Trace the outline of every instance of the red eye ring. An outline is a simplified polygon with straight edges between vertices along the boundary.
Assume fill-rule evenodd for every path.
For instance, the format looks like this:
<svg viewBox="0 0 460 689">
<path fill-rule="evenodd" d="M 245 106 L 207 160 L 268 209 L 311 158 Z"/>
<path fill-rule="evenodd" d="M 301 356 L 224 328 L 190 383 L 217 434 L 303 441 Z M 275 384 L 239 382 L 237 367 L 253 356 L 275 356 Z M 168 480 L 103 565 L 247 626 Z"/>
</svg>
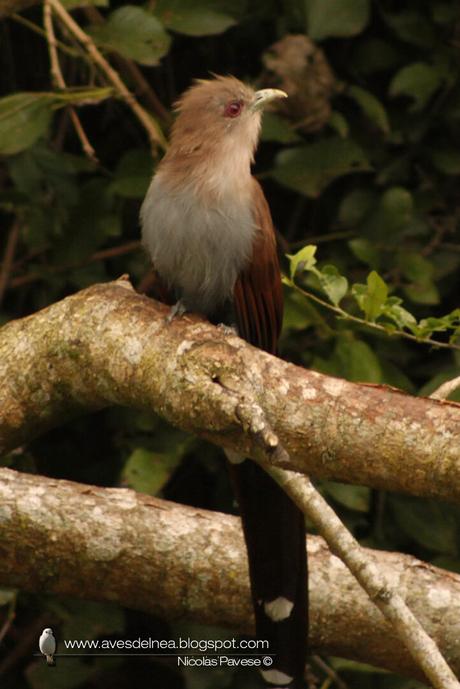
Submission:
<svg viewBox="0 0 460 689">
<path fill-rule="evenodd" d="M 224 112 L 224 116 L 233 118 L 239 116 L 242 110 L 243 104 L 241 101 L 230 101 L 226 106 Z"/>
</svg>

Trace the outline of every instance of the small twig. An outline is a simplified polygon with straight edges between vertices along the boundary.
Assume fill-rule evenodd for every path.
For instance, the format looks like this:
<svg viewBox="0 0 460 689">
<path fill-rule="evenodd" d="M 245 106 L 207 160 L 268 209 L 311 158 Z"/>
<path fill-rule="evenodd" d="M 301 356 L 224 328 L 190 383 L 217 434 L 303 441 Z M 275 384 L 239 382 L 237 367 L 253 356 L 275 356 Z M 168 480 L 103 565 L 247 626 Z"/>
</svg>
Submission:
<svg viewBox="0 0 460 689">
<path fill-rule="evenodd" d="M 322 669 L 329 679 L 333 681 L 340 689 L 348 689 L 348 685 L 343 681 L 335 670 L 329 665 L 318 655 L 313 655 L 312 659 L 318 667 Z"/>
<path fill-rule="evenodd" d="M 133 241 L 122 245 L 98 251 L 93 254 L 85 261 L 81 263 L 69 265 L 54 266 L 48 270 L 48 274 L 64 272 L 82 267 L 89 263 L 103 260 L 119 256 L 136 251 L 140 250 L 141 246 L 141 241 Z M 46 276 L 42 274 L 31 273 L 26 275 L 17 277 L 11 280 L 8 286 L 9 289 L 14 289 L 29 284 L 38 280 L 45 279 Z"/>
<path fill-rule="evenodd" d="M 133 81 L 136 87 L 136 91 L 138 95 L 143 97 L 145 101 L 149 104 L 151 110 L 157 114 L 165 123 L 171 123 L 171 115 L 167 108 L 161 102 L 142 73 L 137 64 L 132 60 L 125 58 L 117 53 L 114 56 L 121 68 L 125 70 Z"/>
<path fill-rule="evenodd" d="M 456 345 L 452 343 L 441 342 L 428 337 L 419 337 L 405 331 L 397 329 L 390 331 L 378 323 L 372 322 L 351 314 L 347 312 L 338 306 L 333 305 L 318 297 L 312 293 L 300 287 L 292 281 L 292 286 L 301 294 L 324 307 L 343 318 L 347 320 L 383 333 L 390 337 L 402 337 L 417 343 L 452 350 L 460 350 L 460 345 Z"/>
<path fill-rule="evenodd" d="M 76 112 L 74 107 L 70 106 L 69 111 L 73 126 L 80 141 L 83 149 L 86 156 L 94 162 L 99 163 L 97 156 L 94 149 L 90 143 L 87 137 L 80 120 Z"/>
<path fill-rule="evenodd" d="M 15 13 L 10 15 L 10 18 L 46 39 L 47 35 L 46 31 L 37 25 L 33 22 L 22 16 Z M 73 57 L 87 59 L 86 55 L 80 51 L 75 49 L 56 39 L 56 46 L 62 51 Z"/>
<path fill-rule="evenodd" d="M 109 80 L 114 86 L 119 95 L 133 112 L 146 130 L 153 151 L 158 146 L 164 150 L 166 147 L 166 142 L 159 126 L 146 110 L 139 104 L 131 92 L 130 92 L 117 73 L 103 56 L 92 39 L 84 32 L 58 0 L 48 0 L 52 8 L 59 18 L 67 28 L 85 48 L 93 60 L 104 73 Z"/>
<path fill-rule="evenodd" d="M 49 0 L 44 0 L 43 13 L 43 17 L 47 41 L 51 68 L 52 80 L 55 86 L 59 88 L 65 88 L 65 83 L 60 66 L 57 54 L 57 44 L 52 21 L 51 8 Z"/>
<path fill-rule="evenodd" d="M 442 384 L 432 393 L 431 392 L 430 398 L 436 399 L 440 400 L 448 398 L 450 394 L 460 387 L 460 376 L 455 378 L 447 381 Z"/>
<path fill-rule="evenodd" d="M 13 596 L 9 604 L 8 608 L 8 612 L 4 623 L 0 629 L 0 645 L 8 632 L 16 616 L 16 608 L 17 596 L 13 592 Z"/>
<path fill-rule="evenodd" d="M 52 79 L 55 86 L 60 89 L 65 89 L 66 85 L 59 62 L 57 50 L 57 44 L 52 19 L 50 0 L 44 0 L 43 14 L 48 46 L 50 60 Z M 90 143 L 82 126 L 79 118 L 73 106 L 69 106 L 69 111 L 72 123 L 79 139 L 86 156 L 94 162 L 99 163 L 94 149 Z"/>
<path fill-rule="evenodd" d="M 10 231 L 7 242 L 0 272 L 0 306 L 2 302 L 5 292 L 7 288 L 15 253 L 20 231 L 20 223 L 18 219 L 16 219 L 13 224 Z"/>
<path fill-rule="evenodd" d="M 289 242 L 289 249 L 292 250 L 296 249 L 300 249 L 309 244 L 316 244 L 334 241 L 351 238 L 355 236 L 357 232 L 351 231 L 339 231 L 335 232 L 321 235 L 314 235 L 310 236 L 306 239 L 299 240 L 294 242 Z"/>
<path fill-rule="evenodd" d="M 116 52 L 112 54 L 114 59 L 122 70 L 129 75 L 136 87 L 136 94 L 145 100 L 148 104 L 150 109 L 160 117 L 166 123 L 170 122 L 171 118 L 169 111 L 165 108 L 148 82 L 145 78 L 137 64 L 132 60 L 127 58 Z M 87 17 L 92 23 L 101 25 L 105 23 L 105 19 L 97 8 L 93 5 L 81 8 Z"/>
<path fill-rule="evenodd" d="M 443 248 L 457 252 L 460 252 L 460 244 L 456 244 L 451 242 L 442 242 L 440 246 Z"/>
<path fill-rule="evenodd" d="M 307 477 L 301 474 L 276 467 L 271 464 L 272 459 L 285 463 L 290 463 L 290 457 L 271 428 L 260 406 L 255 402 L 237 405 L 236 414 L 245 429 L 264 449 L 265 460 L 257 461 L 291 498 L 303 513 L 311 519 L 320 534 L 326 541 L 331 551 L 342 560 L 374 603 L 388 620 L 418 665 L 436 689 L 459 689 L 460 685 L 435 643 L 425 631 L 399 594 L 388 582 L 374 562 L 362 548 Z"/>
<path fill-rule="evenodd" d="M 3 658 L 0 664 L 0 677 L 5 675 L 22 659 L 30 652 L 32 648 L 37 648 L 37 640 L 41 632 L 45 626 L 49 626 L 50 620 L 50 612 L 46 612 L 33 620 L 26 629 L 21 630 L 21 634 L 10 654 Z"/>
</svg>

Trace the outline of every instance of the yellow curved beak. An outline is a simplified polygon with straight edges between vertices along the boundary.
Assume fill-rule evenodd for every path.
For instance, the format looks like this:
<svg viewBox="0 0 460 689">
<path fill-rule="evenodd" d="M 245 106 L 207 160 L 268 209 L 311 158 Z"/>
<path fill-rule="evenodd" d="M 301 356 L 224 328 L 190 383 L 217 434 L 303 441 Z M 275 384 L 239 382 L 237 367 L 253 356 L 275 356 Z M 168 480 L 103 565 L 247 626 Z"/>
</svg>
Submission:
<svg viewBox="0 0 460 689">
<path fill-rule="evenodd" d="M 289 96 L 284 91 L 277 89 L 263 89 L 255 92 L 254 100 L 251 105 L 251 111 L 257 111 L 263 108 L 268 103 L 275 99 L 280 98 L 286 98 Z"/>
</svg>

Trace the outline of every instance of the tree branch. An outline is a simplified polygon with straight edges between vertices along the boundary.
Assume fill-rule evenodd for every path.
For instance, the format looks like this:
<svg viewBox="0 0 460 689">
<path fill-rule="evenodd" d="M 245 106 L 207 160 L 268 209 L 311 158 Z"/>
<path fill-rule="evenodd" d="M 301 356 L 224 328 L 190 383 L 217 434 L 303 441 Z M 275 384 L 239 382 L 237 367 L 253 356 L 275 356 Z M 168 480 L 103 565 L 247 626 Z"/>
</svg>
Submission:
<svg viewBox="0 0 460 689">
<path fill-rule="evenodd" d="M 119 96 L 130 108 L 143 126 L 148 135 L 151 147 L 155 153 L 157 146 L 164 150 L 166 147 L 166 142 L 163 134 L 158 124 L 154 119 L 137 101 L 116 72 L 105 58 L 89 35 L 85 33 L 72 17 L 59 0 L 48 0 L 52 9 L 69 31 L 84 47 L 93 61 L 115 88 Z"/>
<path fill-rule="evenodd" d="M 114 601 L 128 607 L 176 619 L 187 618 L 198 622 L 223 625 L 241 632 L 252 631 L 252 613 L 247 576 L 246 556 L 239 518 L 170 503 L 125 489 L 107 489 L 0 469 L 0 554 L 1 558 L 0 585 L 16 587 L 29 591 L 69 595 L 88 599 Z M 379 665 L 392 671 L 419 677 L 420 673 L 390 627 L 339 559 L 332 555 L 321 538 L 313 537 L 309 539 L 311 639 L 312 647 L 323 653 L 337 655 Z M 390 579 L 438 646 L 455 671 L 460 672 L 460 636 L 457 629 L 460 616 L 460 575 L 447 572 L 400 554 L 368 551 L 385 577 Z"/>
<path fill-rule="evenodd" d="M 250 390 L 290 457 L 290 463 L 275 458 L 273 464 L 311 475 L 414 494 L 460 501 L 460 406 L 454 403 L 414 397 L 384 386 L 360 385 L 305 370 L 267 354 L 191 315 L 166 324 L 166 307 L 134 292 L 126 280 L 92 286 L 27 318 L 6 324 L 0 331 L 0 453 L 13 448 L 71 416 L 115 404 L 156 411 L 173 424 L 218 444 L 263 460 L 263 452 L 254 437 L 247 437 L 238 416 Z"/>
<path fill-rule="evenodd" d="M 306 476 L 280 469 L 272 469 L 268 471 L 306 515 L 310 517 L 330 548 L 348 568 L 366 592 L 371 600 L 391 623 L 396 634 L 430 681 L 430 685 L 439 689 L 458 689 L 460 686 L 453 672 L 435 643 L 389 577 L 382 572 L 376 559 L 358 543 Z"/>
<path fill-rule="evenodd" d="M 0 20 L 14 13 L 22 11 L 35 4 L 38 4 L 38 0 L 0 0 Z"/>
</svg>

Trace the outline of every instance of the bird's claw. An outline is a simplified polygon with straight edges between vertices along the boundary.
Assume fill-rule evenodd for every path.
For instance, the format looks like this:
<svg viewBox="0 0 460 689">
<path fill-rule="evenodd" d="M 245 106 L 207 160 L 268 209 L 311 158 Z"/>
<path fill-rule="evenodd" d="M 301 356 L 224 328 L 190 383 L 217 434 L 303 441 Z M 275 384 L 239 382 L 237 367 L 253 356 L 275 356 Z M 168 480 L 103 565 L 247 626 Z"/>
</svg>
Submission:
<svg viewBox="0 0 460 689">
<path fill-rule="evenodd" d="M 222 323 L 219 323 L 217 326 L 218 329 L 222 331 L 225 335 L 234 335 L 238 336 L 238 333 L 236 325 L 230 325 Z"/>
<path fill-rule="evenodd" d="M 169 325 L 175 317 L 179 317 L 186 313 L 187 309 L 183 302 L 179 299 L 171 308 L 169 313 L 166 318 L 166 321 Z"/>
</svg>

